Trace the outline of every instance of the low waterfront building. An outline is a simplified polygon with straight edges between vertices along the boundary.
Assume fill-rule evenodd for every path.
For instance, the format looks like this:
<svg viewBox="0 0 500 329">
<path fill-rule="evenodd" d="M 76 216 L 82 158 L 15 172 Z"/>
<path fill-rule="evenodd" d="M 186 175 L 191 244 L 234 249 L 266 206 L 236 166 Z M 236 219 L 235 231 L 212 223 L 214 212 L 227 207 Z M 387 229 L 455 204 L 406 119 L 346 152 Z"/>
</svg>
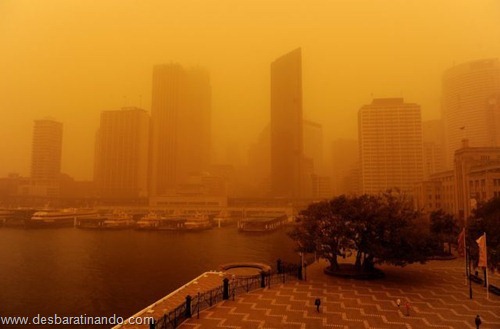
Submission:
<svg viewBox="0 0 500 329">
<path fill-rule="evenodd" d="M 461 220 L 465 220 L 471 215 L 473 210 L 479 202 L 484 202 L 494 197 L 500 197 L 500 148 L 490 147 L 470 147 L 467 140 L 463 140 L 462 148 L 456 151 L 454 161 L 455 165 L 453 170 L 446 171 L 434 174 L 430 176 L 429 180 L 421 182 L 415 185 L 413 194 L 414 198 L 414 203 L 417 208 L 427 213 L 441 209 L 446 212 L 454 215 Z"/>
</svg>

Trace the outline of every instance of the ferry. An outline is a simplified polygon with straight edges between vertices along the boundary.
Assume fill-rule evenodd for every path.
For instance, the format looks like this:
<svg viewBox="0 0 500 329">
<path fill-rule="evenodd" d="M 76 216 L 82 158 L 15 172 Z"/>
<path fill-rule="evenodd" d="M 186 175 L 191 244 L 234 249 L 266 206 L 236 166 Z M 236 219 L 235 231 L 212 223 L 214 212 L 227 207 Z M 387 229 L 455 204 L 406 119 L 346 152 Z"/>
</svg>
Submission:
<svg viewBox="0 0 500 329">
<path fill-rule="evenodd" d="M 149 213 L 138 221 L 135 228 L 138 230 L 172 230 L 172 231 L 184 229 L 185 219 L 176 215 L 162 216 L 156 213 Z"/>
<path fill-rule="evenodd" d="M 184 224 L 184 229 L 187 230 L 202 230 L 211 229 L 212 227 L 212 223 L 210 220 L 208 215 L 204 214 L 194 214 L 196 215 L 188 216 Z"/>
<path fill-rule="evenodd" d="M 109 218 L 100 214 L 96 213 L 95 216 L 90 217 L 78 218 L 76 222 L 75 226 L 80 229 L 101 229 L 103 226 L 103 222 Z"/>
<path fill-rule="evenodd" d="M 83 209 L 67 208 L 69 209 L 55 210 L 48 210 L 38 211 L 34 213 L 30 219 L 26 221 L 26 227 L 31 228 L 44 228 L 67 227 L 73 227 L 78 220 L 85 218 L 96 217 L 97 211 L 90 209 Z"/>
<path fill-rule="evenodd" d="M 135 226 L 135 222 L 132 217 L 132 216 L 122 211 L 116 211 L 111 214 L 110 214 L 108 218 L 103 221 L 102 224 L 101 228 L 104 229 L 112 230 L 125 229 L 131 228 Z"/>
</svg>

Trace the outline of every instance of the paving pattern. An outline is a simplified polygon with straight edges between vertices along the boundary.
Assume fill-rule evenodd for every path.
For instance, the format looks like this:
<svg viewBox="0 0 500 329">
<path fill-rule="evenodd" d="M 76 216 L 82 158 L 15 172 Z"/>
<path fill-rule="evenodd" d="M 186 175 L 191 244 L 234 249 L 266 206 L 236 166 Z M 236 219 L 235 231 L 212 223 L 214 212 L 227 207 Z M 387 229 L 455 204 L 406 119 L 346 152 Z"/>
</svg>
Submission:
<svg viewBox="0 0 500 329">
<path fill-rule="evenodd" d="M 294 281 L 239 295 L 234 300 L 228 300 L 200 313 L 200 318 L 192 318 L 182 324 L 181 328 L 188 329 L 229 328 L 235 329 L 252 328 L 270 329 L 275 328 L 305 329 L 326 328 L 362 329 L 395 328 L 415 329 L 422 328 L 475 328 L 474 319 L 478 313 L 482 319 L 481 329 L 500 329 L 500 297 L 490 293 L 487 300 L 486 289 L 480 285 L 473 283 L 473 300 L 469 299 L 469 289 L 465 280 L 463 260 L 458 259 L 450 261 L 431 261 L 424 265 L 412 265 L 402 268 L 386 266 L 382 268 L 386 274 L 386 278 L 369 281 L 362 281 L 331 277 L 323 274 L 324 262 L 316 263 L 307 268 L 307 281 Z M 490 276 L 490 283 L 500 286 L 500 276 Z M 321 300 L 320 313 L 316 309 L 314 303 L 317 297 Z M 401 306 L 397 306 L 397 299 L 401 299 Z M 409 306 L 409 316 L 406 307 L 407 302 Z"/>
</svg>

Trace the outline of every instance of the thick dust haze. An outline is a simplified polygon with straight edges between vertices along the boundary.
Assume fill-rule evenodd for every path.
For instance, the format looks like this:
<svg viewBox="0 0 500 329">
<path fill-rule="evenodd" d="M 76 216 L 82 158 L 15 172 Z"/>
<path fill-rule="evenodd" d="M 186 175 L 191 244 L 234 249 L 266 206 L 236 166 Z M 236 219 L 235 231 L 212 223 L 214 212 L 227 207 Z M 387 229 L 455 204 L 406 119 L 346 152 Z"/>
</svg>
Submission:
<svg viewBox="0 0 500 329">
<path fill-rule="evenodd" d="M 323 124 L 326 147 L 335 138 L 357 138 L 357 111 L 374 97 L 404 97 L 407 101 L 421 105 L 424 120 L 440 118 L 441 76 L 444 70 L 456 64 L 476 59 L 500 57 L 500 2 L 496 0 L 417 0 L 311 0 L 225 0 L 143 1 L 121 0 L 96 1 L 80 0 L 48 0 L 44 1 L 0 0 L 0 108 L 2 112 L 0 127 L 0 177 L 12 172 L 29 175 L 33 121 L 50 116 L 64 124 L 62 171 L 78 179 L 92 179 L 95 134 L 101 111 L 118 109 L 124 106 L 137 106 L 151 111 L 152 75 L 154 65 L 175 62 L 187 67 L 200 65 L 210 72 L 212 95 L 214 162 L 227 162 L 226 151 L 245 159 L 250 144 L 255 142 L 270 119 L 270 65 L 273 60 L 298 47 L 302 48 L 304 118 Z"/>
</svg>

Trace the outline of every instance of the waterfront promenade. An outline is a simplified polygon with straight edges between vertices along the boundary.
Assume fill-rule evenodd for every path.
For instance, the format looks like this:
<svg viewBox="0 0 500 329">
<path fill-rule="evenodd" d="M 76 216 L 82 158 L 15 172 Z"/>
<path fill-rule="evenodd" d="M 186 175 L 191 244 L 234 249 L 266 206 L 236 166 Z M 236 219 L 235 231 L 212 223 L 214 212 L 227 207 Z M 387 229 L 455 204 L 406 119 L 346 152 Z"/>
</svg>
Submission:
<svg viewBox="0 0 500 329">
<path fill-rule="evenodd" d="M 480 329 L 500 328 L 500 297 L 490 293 L 487 300 L 485 287 L 472 283 L 473 299 L 469 299 L 469 289 L 465 281 L 463 258 L 449 261 L 431 261 L 424 265 L 416 264 L 404 267 L 382 266 L 386 276 L 382 279 L 366 281 L 339 278 L 328 276 L 322 272 L 327 262 L 321 261 L 307 267 L 307 281 L 289 280 L 284 284 L 274 284 L 269 288 L 259 289 L 246 293 L 241 293 L 199 313 L 193 312 L 192 318 L 181 324 L 180 328 L 190 329 L 230 328 L 234 329 L 255 328 L 291 328 L 304 329 L 327 328 L 347 328 L 351 329 L 364 328 L 403 328 L 407 329 L 430 328 L 475 328 L 474 319 L 477 314 L 481 316 L 483 324 Z M 184 302 L 187 295 L 194 296 L 219 286 L 226 275 L 220 272 L 207 272 L 144 310 L 135 316 L 151 316 L 158 319 Z M 146 325 L 126 325 L 119 328 L 136 329 L 150 328 Z M 500 277 L 494 274 L 490 279 L 490 283 L 500 287 Z M 320 312 L 316 310 L 315 301 L 318 297 L 321 301 Z M 398 298 L 401 302 L 397 305 Z"/>
<path fill-rule="evenodd" d="M 292 328 L 303 329 L 326 328 L 404 328 L 408 329 L 429 328 L 475 328 L 474 319 L 479 313 L 483 323 L 480 329 L 500 329 L 500 296 L 490 294 L 487 301 L 485 287 L 473 283 L 473 299 L 469 300 L 469 290 L 465 282 L 462 259 L 449 261 L 431 261 L 424 265 L 416 264 L 402 268 L 389 266 L 382 267 L 387 276 L 382 280 L 360 281 L 326 276 L 322 271 L 327 264 L 323 262 L 312 264 L 307 270 L 307 281 L 291 281 L 283 285 L 276 285 L 237 296 L 234 301 L 230 299 L 200 313 L 199 320 L 195 315 L 180 326 L 184 329 L 230 328 L 234 329 L 253 328 Z M 500 279 L 497 275 L 491 278 L 491 284 L 500 285 Z M 320 313 L 316 309 L 314 303 L 317 297 L 321 300 Z M 401 299 L 401 306 L 397 307 L 397 299 Z M 409 305 L 409 316 L 406 307 L 407 301 Z"/>
<path fill-rule="evenodd" d="M 187 295 L 193 296 L 213 289 L 222 285 L 223 280 L 226 276 L 230 277 L 222 272 L 206 272 L 171 293 L 160 300 L 145 308 L 132 316 L 133 318 L 140 317 L 144 318 L 147 317 L 152 317 L 155 319 L 159 319 L 165 314 L 167 314 L 185 302 Z M 112 328 L 117 329 L 140 329 L 149 328 L 149 325 L 143 325 L 131 324 L 126 321 L 123 325 L 118 325 Z"/>
</svg>

